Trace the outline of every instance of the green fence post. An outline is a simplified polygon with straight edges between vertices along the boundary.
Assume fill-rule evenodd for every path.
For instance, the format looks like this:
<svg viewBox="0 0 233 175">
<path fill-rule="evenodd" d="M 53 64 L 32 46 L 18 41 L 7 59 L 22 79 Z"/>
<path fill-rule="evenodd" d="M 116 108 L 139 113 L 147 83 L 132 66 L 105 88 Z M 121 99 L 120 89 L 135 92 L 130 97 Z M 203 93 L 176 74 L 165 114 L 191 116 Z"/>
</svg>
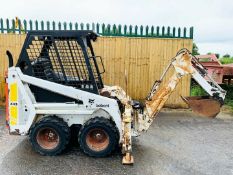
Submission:
<svg viewBox="0 0 233 175">
<path fill-rule="evenodd" d="M 186 29 L 187 31 L 186 27 L 184 27 L 183 32 L 183 37 L 186 38 Z"/>
<path fill-rule="evenodd" d="M 60 21 L 58 24 L 58 30 L 61 30 L 61 26 L 62 26 Z"/>
<path fill-rule="evenodd" d="M 54 20 L 52 23 L 52 30 L 56 30 L 56 24 Z"/>
<path fill-rule="evenodd" d="M 127 25 L 124 25 L 124 36 L 128 35 L 127 34 Z"/>
<path fill-rule="evenodd" d="M 170 36 L 170 27 L 168 25 L 167 30 L 167 36 L 171 37 Z"/>
<path fill-rule="evenodd" d="M 102 33 L 104 36 L 105 32 L 105 24 L 103 22 L 102 27 Z"/>
<path fill-rule="evenodd" d="M 137 31 L 138 33 L 138 27 L 137 25 L 134 27 L 135 31 L 134 33 L 136 37 L 138 35 Z"/>
<path fill-rule="evenodd" d="M 95 25 L 96 24 L 92 23 L 92 31 L 95 31 Z"/>
<path fill-rule="evenodd" d="M 73 30 L 73 25 L 70 21 L 69 25 L 69 29 L 72 30 Z"/>
<path fill-rule="evenodd" d="M 24 26 L 23 29 L 24 27 L 24 31 L 26 34 L 27 30 L 27 21 L 25 19 L 23 22 Z"/>
<path fill-rule="evenodd" d="M 30 31 L 33 30 L 33 24 L 32 20 L 29 20 L 29 29 Z M 26 33 L 26 30 L 25 31 Z"/>
<path fill-rule="evenodd" d="M 155 35 L 154 34 L 154 26 L 152 26 L 151 29 L 151 36 Z"/>
<path fill-rule="evenodd" d="M 146 29 L 146 36 L 148 36 L 149 32 L 149 26 L 147 24 Z"/>
<path fill-rule="evenodd" d="M 75 30 L 78 30 L 78 23 L 76 21 L 75 26 Z"/>
<path fill-rule="evenodd" d="M 117 29 L 115 23 L 113 26 L 113 35 L 116 35 L 117 33 Z"/>
<path fill-rule="evenodd" d="M 37 30 L 39 30 L 38 21 L 36 19 L 35 24 L 36 31 Z"/>
<path fill-rule="evenodd" d="M 6 19 L 6 25 L 7 33 L 11 32 L 10 31 L 9 23 L 9 19 Z"/>
<path fill-rule="evenodd" d="M 4 28 L 3 19 L 1 17 L 0 21 L 1 33 L 4 33 Z"/>
<path fill-rule="evenodd" d="M 122 35 L 121 28 L 123 27 L 120 25 L 118 25 L 118 35 Z"/>
<path fill-rule="evenodd" d="M 67 30 L 67 23 L 65 21 L 63 24 L 64 30 Z"/>
<path fill-rule="evenodd" d="M 81 30 L 84 30 L 84 24 L 82 23 L 79 25 L 81 26 Z"/>
<path fill-rule="evenodd" d="M 160 27 L 158 25 L 156 28 L 156 36 L 159 36 L 160 34 L 159 35 L 160 31 Z"/>
<path fill-rule="evenodd" d="M 132 36 L 132 30 L 133 28 L 131 24 L 129 27 L 129 35 Z"/>
<path fill-rule="evenodd" d="M 18 22 L 19 32 L 20 35 L 21 33 L 21 29 L 22 31 L 21 27 L 22 25 L 21 24 L 21 20 L 19 18 Z"/>
<path fill-rule="evenodd" d="M 181 28 L 179 26 L 178 31 L 178 38 L 182 37 L 181 36 Z"/>
<path fill-rule="evenodd" d="M 44 23 L 45 22 L 41 21 L 41 30 L 44 30 Z"/>
<path fill-rule="evenodd" d="M 99 34 L 100 33 L 99 28 L 100 24 L 98 22 L 96 25 L 96 32 Z"/>
<path fill-rule="evenodd" d="M 175 26 L 174 28 L 173 26 L 173 35 L 172 33 L 173 38 L 175 38 L 176 30 Z"/>
<path fill-rule="evenodd" d="M 140 29 L 140 35 L 143 36 L 143 26 L 141 24 Z"/>
<path fill-rule="evenodd" d="M 162 37 L 166 36 L 165 35 L 165 27 L 163 25 L 162 30 Z"/>
<path fill-rule="evenodd" d="M 50 23 L 51 22 L 47 21 L 47 30 L 50 30 Z"/>
<path fill-rule="evenodd" d="M 194 29 L 193 27 L 190 27 L 190 39 L 193 39 L 193 35 L 194 31 L 193 33 Z"/>
<path fill-rule="evenodd" d="M 110 35 L 111 33 L 111 25 L 109 23 L 107 26 L 107 35 Z"/>
<path fill-rule="evenodd" d="M 89 30 L 90 30 L 90 24 L 88 22 L 86 25 L 86 29 Z"/>
<path fill-rule="evenodd" d="M 16 28 L 15 24 L 15 20 L 13 18 L 12 23 L 12 32 L 15 33 L 15 28 Z"/>
</svg>

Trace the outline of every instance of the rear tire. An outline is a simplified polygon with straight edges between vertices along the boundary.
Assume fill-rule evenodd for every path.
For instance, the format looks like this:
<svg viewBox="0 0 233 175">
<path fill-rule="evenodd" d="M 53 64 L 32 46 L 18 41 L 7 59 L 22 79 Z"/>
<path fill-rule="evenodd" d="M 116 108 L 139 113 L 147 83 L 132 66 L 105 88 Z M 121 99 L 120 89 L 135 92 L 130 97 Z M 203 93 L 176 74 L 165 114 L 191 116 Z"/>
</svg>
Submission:
<svg viewBox="0 0 233 175">
<path fill-rule="evenodd" d="M 67 124 L 67 123 L 63 121 L 63 119 L 58 118 L 54 116 L 50 116 L 48 117 L 42 118 L 41 120 L 36 123 L 31 127 L 29 135 L 30 141 L 35 151 L 43 155 L 53 156 L 61 153 L 66 147 L 69 142 L 70 138 L 70 129 Z"/>
<path fill-rule="evenodd" d="M 82 127 L 79 133 L 79 141 L 80 147 L 83 151 L 85 153 L 93 157 L 104 157 L 112 153 L 118 144 L 119 138 L 119 134 L 117 129 L 114 123 L 107 119 L 102 117 L 95 117 L 86 122 Z"/>
</svg>

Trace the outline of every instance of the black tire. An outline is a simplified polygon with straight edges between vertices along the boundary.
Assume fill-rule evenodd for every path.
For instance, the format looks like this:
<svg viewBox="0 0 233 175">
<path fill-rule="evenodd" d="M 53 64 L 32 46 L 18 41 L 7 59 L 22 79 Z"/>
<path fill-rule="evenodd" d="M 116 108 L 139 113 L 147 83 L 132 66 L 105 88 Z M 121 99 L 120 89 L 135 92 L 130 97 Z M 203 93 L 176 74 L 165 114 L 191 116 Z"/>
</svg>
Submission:
<svg viewBox="0 0 233 175">
<path fill-rule="evenodd" d="M 82 127 L 79 133 L 78 139 L 79 141 L 80 147 L 83 151 L 85 153 L 93 157 L 103 157 L 107 156 L 113 152 L 118 144 L 119 138 L 119 133 L 114 123 L 107 119 L 102 117 L 96 117 L 87 121 Z M 96 142 L 97 134 L 99 134 L 101 139 L 97 141 Z M 88 140 L 93 140 L 95 141 L 90 141 Z M 107 141 L 106 143 L 106 139 L 107 137 Z M 95 137 L 94 139 L 92 138 Z"/>
<path fill-rule="evenodd" d="M 34 150 L 42 155 L 53 156 L 60 154 L 66 147 L 69 142 L 70 138 L 70 129 L 67 124 L 67 123 L 63 121 L 63 119 L 58 118 L 55 116 L 51 116 L 43 118 L 37 122 L 31 127 L 29 135 L 30 141 Z"/>
</svg>

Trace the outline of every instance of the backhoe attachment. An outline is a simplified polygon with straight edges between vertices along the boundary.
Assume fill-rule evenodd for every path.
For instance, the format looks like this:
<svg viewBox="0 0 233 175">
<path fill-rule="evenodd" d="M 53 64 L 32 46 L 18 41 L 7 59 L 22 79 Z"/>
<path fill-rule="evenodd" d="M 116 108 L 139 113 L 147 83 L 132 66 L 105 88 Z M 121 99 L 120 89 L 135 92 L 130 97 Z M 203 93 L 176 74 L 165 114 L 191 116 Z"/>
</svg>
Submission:
<svg viewBox="0 0 233 175">
<path fill-rule="evenodd" d="M 146 99 L 146 106 L 147 112 L 149 116 L 148 121 L 149 124 L 143 129 L 147 130 L 155 117 L 163 106 L 183 76 L 189 75 L 211 96 L 195 97 L 182 97 L 183 99 L 189 106 L 194 112 L 201 116 L 209 117 L 214 118 L 219 113 L 225 97 L 226 91 L 221 88 L 210 76 L 209 78 L 207 71 L 196 58 L 196 57 L 191 54 L 191 52 L 186 49 L 181 49 L 174 58 L 172 58 L 170 63 L 165 70 L 160 79 L 155 82 L 151 90 Z M 174 72 L 168 81 L 162 85 L 161 84 L 163 81 L 164 77 L 170 68 L 170 67 L 174 67 Z"/>
<path fill-rule="evenodd" d="M 202 66 L 202 65 L 195 56 L 192 56 L 191 62 L 194 69 L 195 70 L 193 74 L 191 74 L 193 78 L 210 96 L 183 97 L 182 99 L 185 101 L 192 110 L 194 112 L 200 116 L 212 118 L 215 118 L 220 111 L 221 106 L 224 104 L 225 94 L 226 96 L 226 91 L 221 88 L 207 73 L 207 69 Z"/>
</svg>

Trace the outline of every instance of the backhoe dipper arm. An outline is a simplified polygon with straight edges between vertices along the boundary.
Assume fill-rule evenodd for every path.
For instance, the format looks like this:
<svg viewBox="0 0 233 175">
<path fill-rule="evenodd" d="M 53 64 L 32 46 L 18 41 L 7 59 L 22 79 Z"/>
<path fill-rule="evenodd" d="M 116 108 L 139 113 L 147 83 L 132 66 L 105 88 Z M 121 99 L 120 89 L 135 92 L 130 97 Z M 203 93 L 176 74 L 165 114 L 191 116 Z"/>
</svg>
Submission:
<svg viewBox="0 0 233 175">
<path fill-rule="evenodd" d="M 139 131 L 143 130 L 147 130 L 153 121 L 154 119 L 177 86 L 183 76 L 190 74 L 201 86 L 210 96 L 218 100 L 222 103 L 225 97 L 226 92 L 219 86 L 218 86 L 216 82 L 208 76 L 205 68 L 199 63 L 195 57 L 191 55 L 190 51 L 186 49 L 181 49 L 177 54 L 171 61 L 167 68 L 166 68 L 159 81 L 156 81 L 146 99 L 145 106 L 146 104 L 146 109 L 143 116 L 144 120 L 141 124 L 143 123 L 139 130 Z M 172 64 L 175 70 L 173 74 L 167 82 L 161 87 L 160 86 L 164 77 L 168 71 Z M 209 77 L 209 82 L 203 77 Z M 187 99 L 183 99 L 187 102 Z M 220 102 L 215 102 L 218 103 Z"/>
<path fill-rule="evenodd" d="M 180 80 L 184 75 L 188 74 L 192 74 L 194 71 L 191 62 L 191 58 L 189 53 L 187 49 L 183 51 L 178 53 L 176 57 L 172 58 L 172 59 L 169 65 L 165 70 L 160 79 L 152 88 L 151 91 L 148 96 L 146 102 L 146 107 L 148 114 L 150 118 L 150 124 L 154 118 L 164 105 L 166 101 L 167 101 L 169 97 L 175 89 Z M 168 71 L 171 66 L 172 65 L 175 69 L 175 70 L 173 74 L 165 84 L 161 87 L 160 86 L 162 82 L 164 77 Z"/>
</svg>

